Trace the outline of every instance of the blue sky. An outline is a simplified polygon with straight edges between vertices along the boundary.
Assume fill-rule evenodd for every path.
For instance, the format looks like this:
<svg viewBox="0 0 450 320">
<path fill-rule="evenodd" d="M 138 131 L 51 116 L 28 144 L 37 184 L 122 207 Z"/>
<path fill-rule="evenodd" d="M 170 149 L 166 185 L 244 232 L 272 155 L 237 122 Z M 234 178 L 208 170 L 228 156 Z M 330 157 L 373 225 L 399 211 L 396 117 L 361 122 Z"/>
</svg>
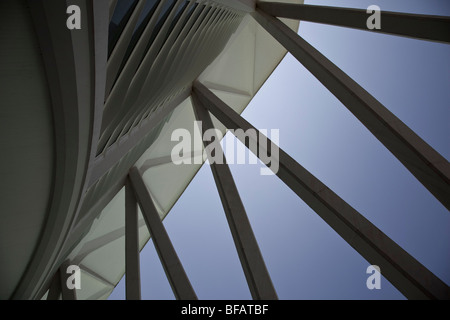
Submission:
<svg viewBox="0 0 450 320">
<path fill-rule="evenodd" d="M 367 129 L 294 58 L 288 53 L 242 115 L 258 129 L 280 129 L 280 147 L 445 282 L 450 284 L 450 214 L 370 133 Z M 368 263 L 275 176 L 260 176 L 260 165 L 235 164 L 230 167 L 276 290 L 280 299 L 405 299 L 386 279 L 382 278 L 380 290 L 368 290 L 366 284 Z M 450 155 L 450 45 L 436 43 L 317 24 L 302 22 L 298 33 L 353 78 L 448 160 Z M 165 219 L 164 224 L 199 299 L 251 299 L 209 166 L 205 164 Z M 304 1 L 309 4 L 364 8 L 376 3 L 382 10 L 450 16 L 450 2 L 446 0 L 370 0 L 312 1 Z M 152 243 L 150 240 L 141 253 L 142 299 L 174 299 L 173 295 Z M 124 299 L 124 278 L 109 299 Z"/>
</svg>

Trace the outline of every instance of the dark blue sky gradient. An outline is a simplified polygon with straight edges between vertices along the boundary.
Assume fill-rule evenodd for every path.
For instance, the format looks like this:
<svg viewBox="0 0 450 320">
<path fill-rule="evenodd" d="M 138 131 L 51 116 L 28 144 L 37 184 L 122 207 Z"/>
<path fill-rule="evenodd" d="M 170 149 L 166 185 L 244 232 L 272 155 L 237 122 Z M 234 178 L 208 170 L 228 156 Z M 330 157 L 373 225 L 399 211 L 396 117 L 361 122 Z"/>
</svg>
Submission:
<svg viewBox="0 0 450 320">
<path fill-rule="evenodd" d="M 445 282 L 450 284 L 450 214 L 352 114 L 296 60 L 289 53 L 241 115 L 259 129 L 280 129 L 280 147 Z M 260 176 L 260 165 L 234 165 L 230 166 L 245 207 L 280 299 L 405 299 L 386 279 L 382 277 L 380 290 L 368 290 L 366 284 L 368 263 L 275 176 Z M 436 43 L 317 24 L 301 22 L 299 34 L 346 72 L 448 160 L 450 155 L 450 45 Z M 199 299 L 251 299 L 209 166 L 205 164 L 166 218 L 164 223 Z M 382 10 L 450 16 L 450 2 L 446 0 L 419 1 L 405 0 L 367 1 L 359 0 L 325 1 L 313 0 L 306 3 L 364 8 L 376 3 Z M 151 240 L 141 253 L 142 299 L 174 299 Z M 124 299 L 124 283 L 123 278 L 109 299 Z"/>
</svg>

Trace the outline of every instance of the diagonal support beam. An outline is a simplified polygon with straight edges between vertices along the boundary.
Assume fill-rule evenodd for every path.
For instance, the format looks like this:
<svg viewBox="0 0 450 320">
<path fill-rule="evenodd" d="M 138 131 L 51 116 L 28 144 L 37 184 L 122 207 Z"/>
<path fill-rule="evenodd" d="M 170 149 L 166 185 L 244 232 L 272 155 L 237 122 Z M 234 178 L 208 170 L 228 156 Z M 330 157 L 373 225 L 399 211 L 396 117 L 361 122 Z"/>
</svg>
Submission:
<svg viewBox="0 0 450 320">
<path fill-rule="evenodd" d="M 258 245 L 236 186 L 230 170 L 224 156 L 221 164 L 216 163 L 211 159 L 209 151 L 207 153 L 210 160 L 210 165 L 223 206 L 244 273 L 253 299 L 269 299 L 274 300 L 278 298 Z M 196 117 L 202 124 L 201 132 L 203 136 L 207 130 L 214 129 L 214 127 L 209 113 L 200 100 L 194 95 L 192 95 L 193 106 Z M 221 144 L 215 143 L 215 151 L 223 155 L 223 151 L 218 150 Z M 207 151 L 210 143 L 204 141 L 204 146 Z M 213 141 L 219 142 L 216 134 Z"/>
<path fill-rule="evenodd" d="M 164 269 L 176 299 L 189 300 L 197 300 L 197 297 L 172 244 L 158 213 L 152 199 L 138 170 L 136 167 L 132 167 L 129 174 L 129 178 L 148 228 L 154 243 L 155 247 Z"/>
<path fill-rule="evenodd" d="M 58 300 L 62 292 L 61 283 L 61 279 L 60 270 L 58 269 L 55 273 L 51 281 L 48 294 L 47 296 L 47 300 Z"/>
<path fill-rule="evenodd" d="M 331 227 L 364 258 L 370 263 L 379 266 L 383 275 L 401 292 L 409 299 L 450 299 L 450 291 L 449 287 L 388 237 L 380 230 L 288 155 L 283 150 L 279 149 L 279 169 L 275 174 L 308 205 Z M 255 130 L 261 138 L 260 132 L 200 83 L 196 82 L 193 88 L 193 95 L 222 123 L 234 134 L 236 129 L 249 130 Z M 271 150 L 278 148 L 266 136 L 262 141 L 268 141 L 266 145 L 259 144 L 259 148 L 267 149 L 267 144 Z M 236 135 L 247 147 L 255 142 L 240 135 Z M 256 151 L 255 155 L 265 162 Z"/>
<path fill-rule="evenodd" d="M 334 95 L 351 111 L 387 149 L 450 211 L 450 163 L 443 157 L 424 141 L 399 119 L 357 83 L 322 54 L 278 19 L 258 9 L 251 15 L 301 63 Z"/>
<path fill-rule="evenodd" d="M 126 300 L 141 300 L 140 270 L 139 232 L 138 215 L 137 200 L 128 178 L 125 187 L 125 251 L 126 269 L 125 273 L 126 287 Z"/>
<path fill-rule="evenodd" d="M 441 42 L 450 43 L 450 17 L 441 16 L 404 13 L 385 11 L 381 10 L 380 15 L 381 29 L 367 29 L 367 21 L 372 13 L 367 13 L 367 10 L 359 9 L 324 6 L 286 3 L 264 2 L 258 2 L 257 7 L 266 13 L 275 17 L 286 18 L 351 28 L 394 35 Z"/>
</svg>

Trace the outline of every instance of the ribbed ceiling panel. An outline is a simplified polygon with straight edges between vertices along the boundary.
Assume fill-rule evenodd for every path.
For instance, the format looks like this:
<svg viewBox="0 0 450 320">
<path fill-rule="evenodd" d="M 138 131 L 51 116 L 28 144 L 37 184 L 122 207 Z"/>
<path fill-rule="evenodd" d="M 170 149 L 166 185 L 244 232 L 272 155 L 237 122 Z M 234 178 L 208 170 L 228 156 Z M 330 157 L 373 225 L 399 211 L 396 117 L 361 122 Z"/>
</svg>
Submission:
<svg viewBox="0 0 450 320">
<path fill-rule="evenodd" d="M 101 135 L 98 150 L 99 155 L 141 123 L 184 87 L 188 86 L 214 59 L 224 47 L 232 33 L 237 27 L 242 18 L 242 14 L 208 1 L 201 2 L 181 0 L 165 0 L 159 1 L 143 0 L 127 6 L 118 1 L 110 26 L 110 47 L 110 60 L 108 64 L 108 77 L 111 89 L 106 98 Z M 128 18 L 128 22 L 124 24 L 124 18 Z M 119 62 L 117 56 L 123 58 Z M 130 13 L 131 7 L 135 10 Z"/>
</svg>

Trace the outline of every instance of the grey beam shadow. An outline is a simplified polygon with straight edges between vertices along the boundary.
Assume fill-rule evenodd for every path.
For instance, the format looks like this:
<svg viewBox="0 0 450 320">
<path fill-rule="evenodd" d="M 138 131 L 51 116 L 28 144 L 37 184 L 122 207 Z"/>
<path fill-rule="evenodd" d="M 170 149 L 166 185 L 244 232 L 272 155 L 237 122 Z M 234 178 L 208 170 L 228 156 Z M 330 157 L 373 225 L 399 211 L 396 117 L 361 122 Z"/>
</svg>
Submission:
<svg viewBox="0 0 450 320">
<path fill-rule="evenodd" d="M 158 157 L 145 160 L 143 164 L 140 166 L 140 170 L 143 174 L 149 169 L 153 167 L 154 167 L 171 163 L 173 163 L 172 157 L 171 155 L 167 155 L 167 156 Z M 196 159 L 201 157 L 203 163 L 203 150 L 193 150 L 195 151 L 187 152 L 183 153 L 183 156 L 179 157 L 178 160 L 185 161 L 189 160 L 193 162 L 194 164 Z"/>
<path fill-rule="evenodd" d="M 150 195 L 139 171 L 136 167 L 132 167 L 129 173 L 129 178 L 139 204 L 141 211 L 153 240 L 157 252 L 176 299 L 187 300 L 197 300 L 197 297 L 186 274 L 182 265 L 172 244 Z"/>
<path fill-rule="evenodd" d="M 251 226 L 230 170 L 227 164 L 224 155 L 222 164 L 215 163 L 211 157 L 208 146 L 211 146 L 209 142 L 204 141 L 204 146 L 210 161 L 210 165 L 222 203 L 239 258 L 253 299 L 258 300 L 262 299 L 267 300 L 274 300 L 278 298 Z M 199 100 L 195 94 L 191 95 L 195 114 L 198 121 L 202 122 L 202 135 L 209 129 L 213 129 L 214 127 L 210 116 L 202 101 Z M 214 139 L 216 151 L 221 147 L 219 143 L 219 138 L 215 135 Z"/>
<path fill-rule="evenodd" d="M 109 287 L 109 289 L 113 289 L 115 286 L 115 285 L 101 275 L 96 272 L 90 268 L 83 264 L 79 264 L 78 266 L 82 271 L 96 279 L 98 281 Z"/>
<path fill-rule="evenodd" d="M 309 206 L 352 247 L 371 264 L 379 266 L 383 275 L 403 294 L 409 299 L 450 299 L 450 292 L 449 287 L 369 221 L 281 149 L 279 149 L 279 168 L 276 175 Z M 200 83 L 195 82 L 192 95 L 197 97 L 219 121 L 234 133 L 236 129 L 246 130 L 251 129 L 256 131 L 260 137 L 263 136 L 268 145 L 257 143 L 259 150 L 273 150 L 278 147 L 231 108 Z M 234 135 L 248 147 L 256 144 L 242 135 Z M 265 163 L 265 159 L 260 157 L 261 152 L 249 149 Z"/>
<path fill-rule="evenodd" d="M 277 40 L 339 100 L 360 121 L 442 204 L 450 211 L 450 165 L 447 160 L 438 153 L 384 106 L 357 83 L 322 54 L 278 19 L 258 9 L 251 14 L 260 25 L 265 29 Z"/>
<path fill-rule="evenodd" d="M 89 241 L 84 244 L 80 250 L 80 251 L 73 260 L 72 262 L 77 265 L 81 263 L 88 255 L 96 250 L 101 248 L 106 245 L 124 236 L 126 231 L 126 227 L 122 227 L 111 231 L 99 237 Z M 139 220 L 138 227 L 141 227 L 145 225 L 145 220 Z"/>
<path fill-rule="evenodd" d="M 268 14 L 276 17 L 293 19 L 356 29 L 394 35 L 446 43 L 450 43 L 450 18 L 445 16 L 428 15 L 393 12 L 380 10 L 380 15 L 381 29 L 367 29 L 367 20 L 371 15 L 367 10 L 350 8 L 284 3 L 266 2 L 258 2 L 257 7 Z"/>
<path fill-rule="evenodd" d="M 108 293 L 112 291 L 112 289 L 110 288 L 104 288 L 104 289 L 97 292 L 87 298 L 86 300 L 97 300 Z"/>
<path fill-rule="evenodd" d="M 112 145 L 101 155 L 96 158 L 93 164 L 93 168 L 89 185 L 91 186 L 101 177 L 107 172 L 124 156 L 149 132 L 161 121 L 167 116 L 182 102 L 190 95 L 191 88 L 189 87 L 158 110 L 148 119 L 143 120 L 141 125 L 135 128 L 125 136 Z"/>
</svg>

